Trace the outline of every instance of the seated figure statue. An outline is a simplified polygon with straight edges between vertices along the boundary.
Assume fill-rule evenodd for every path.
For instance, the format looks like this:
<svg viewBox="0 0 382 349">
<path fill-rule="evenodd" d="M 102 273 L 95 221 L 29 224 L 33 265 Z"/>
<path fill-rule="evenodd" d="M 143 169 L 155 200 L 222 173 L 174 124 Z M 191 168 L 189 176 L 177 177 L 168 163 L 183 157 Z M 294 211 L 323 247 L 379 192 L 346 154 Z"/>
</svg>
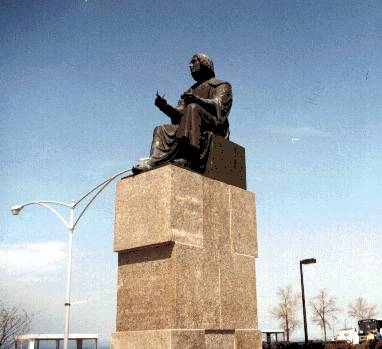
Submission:
<svg viewBox="0 0 382 349">
<path fill-rule="evenodd" d="M 230 83 L 215 78 L 214 65 L 211 59 L 204 54 L 197 54 L 192 57 L 189 65 L 192 77 L 197 82 L 181 95 L 177 107 L 170 106 L 166 100 L 157 93 L 155 105 L 171 119 L 171 124 L 161 125 L 154 128 L 150 157 L 133 167 L 133 173 L 137 174 L 167 163 L 174 163 L 202 173 L 202 171 L 208 154 L 212 133 L 229 139 L 229 126 L 228 117 L 232 103 L 232 92 Z"/>
</svg>

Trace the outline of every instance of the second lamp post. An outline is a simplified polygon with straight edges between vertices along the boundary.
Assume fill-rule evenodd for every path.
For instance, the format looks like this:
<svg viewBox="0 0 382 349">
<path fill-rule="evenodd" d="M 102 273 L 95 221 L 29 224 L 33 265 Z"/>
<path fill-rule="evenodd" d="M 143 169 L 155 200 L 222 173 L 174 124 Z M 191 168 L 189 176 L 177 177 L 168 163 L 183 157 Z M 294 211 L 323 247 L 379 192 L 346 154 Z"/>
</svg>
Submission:
<svg viewBox="0 0 382 349">
<path fill-rule="evenodd" d="M 308 344 L 308 333 L 307 328 L 306 313 L 305 300 L 304 287 L 303 274 L 303 270 L 302 265 L 305 264 L 311 264 L 316 263 L 316 259 L 315 258 L 311 258 L 309 259 L 305 259 L 300 261 L 300 270 L 301 284 L 302 300 L 303 310 L 304 330 L 305 344 Z"/>
</svg>

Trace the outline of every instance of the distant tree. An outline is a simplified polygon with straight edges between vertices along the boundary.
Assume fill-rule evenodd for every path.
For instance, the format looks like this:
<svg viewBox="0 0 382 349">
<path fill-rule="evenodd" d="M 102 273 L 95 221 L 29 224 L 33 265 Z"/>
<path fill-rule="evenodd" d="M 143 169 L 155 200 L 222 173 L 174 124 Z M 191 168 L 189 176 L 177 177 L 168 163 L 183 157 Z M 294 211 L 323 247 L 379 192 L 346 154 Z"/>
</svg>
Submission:
<svg viewBox="0 0 382 349">
<path fill-rule="evenodd" d="M 286 336 L 286 339 L 289 343 L 290 334 L 299 326 L 299 322 L 296 318 L 296 313 L 298 306 L 298 302 L 299 298 L 298 294 L 293 293 L 291 285 L 289 285 L 285 288 L 278 288 L 277 294 L 279 302 L 271 311 L 272 316 L 278 320 L 279 320 L 285 332 Z"/>
<path fill-rule="evenodd" d="M 17 306 L 9 308 L 6 307 L 2 304 L 0 304 L 0 349 L 12 349 L 14 346 L 14 340 L 15 336 L 25 333 L 29 331 L 31 321 L 31 317 L 25 310 L 21 309 Z"/>
<path fill-rule="evenodd" d="M 348 315 L 358 320 L 372 318 L 376 317 L 377 313 L 377 305 L 375 304 L 369 305 L 365 299 L 361 297 L 358 297 L 354 302 L 349 304 L 348 307 Z"/>
<path fill-rule="evenodd" d="M 320 290 L 318 295 L 310 300 L 310 304 L 312 309 L 313 315 L 313 322 L 317 324 L 323 331 L 324 335 L 324 339 L 326 342 L 327 338 L 326 330 L 331 329 L 330 320 L 337 320 L 337 315 L 340 310 L 337 306 L 336 298 L 332 297 L 329 297 L 326 290 Z"/>
</svg>

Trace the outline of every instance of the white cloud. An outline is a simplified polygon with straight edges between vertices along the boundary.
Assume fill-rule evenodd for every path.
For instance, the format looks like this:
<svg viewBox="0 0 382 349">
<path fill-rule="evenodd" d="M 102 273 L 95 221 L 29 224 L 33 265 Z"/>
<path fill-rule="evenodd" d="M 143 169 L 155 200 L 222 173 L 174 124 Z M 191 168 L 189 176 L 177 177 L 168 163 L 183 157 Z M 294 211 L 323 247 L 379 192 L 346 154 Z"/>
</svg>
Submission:
<svg viewBox="0 0 382 349">
<path fill-rule="evenodd" d="M 66 243 L 59 241 L 43 241 L 41 242 L 10 244 L 0 244 L 0 268 L 24 281 L 37 281 L 43 275 L 51 273 L 64 266 L 64 260 L 66 256 Z"/>
<path fill-rule="evenodd" d="M 272 134 L 286 136 L 293 138 L 298 139 L 305 137 L 329 137 L 330 135 L 328 132 L 322 131 L 314 127 L 308 126 L 304 126 L 306 127 L 267 127 L 263 129 L 266 132 Z"/>
<path fill-rule="evenodd" d="M 292 137 L 291 140 L 292 143 L 296 143 L 296 142 L 300 141 L 300 138 L 294 137 Z"/>
<path fill-rule="evenodd" d="M 41 281 L 40 277 L 39 277 L 32 275 L 22 275 L 22 276 L 17 278 L 16 281 L 17 282 L 22 283 L 26 283 L 30 284 L 33 283 L 37 283 Z"/>
</svg>

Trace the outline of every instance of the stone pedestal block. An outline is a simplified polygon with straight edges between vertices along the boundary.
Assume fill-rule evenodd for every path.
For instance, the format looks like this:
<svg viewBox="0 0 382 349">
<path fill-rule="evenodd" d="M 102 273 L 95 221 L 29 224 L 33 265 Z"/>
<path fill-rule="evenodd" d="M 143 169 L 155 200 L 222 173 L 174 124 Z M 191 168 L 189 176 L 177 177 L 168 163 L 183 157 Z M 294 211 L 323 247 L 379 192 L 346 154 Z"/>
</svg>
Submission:
<svg viewBox="0 0 382 349">
<path fill-rule="evenodd" d="M 169 165 L 120 181 L 117 185 L 114 249 L 118 254 L 117 332 L 112 335 L 112 349 L 185 349 L 190 348 L 203 349 L 229 349 L 260 348 L 261 342 L 257 326 L 257 313 L 255 259 L 257 255 L 255 200 L 254 194 L 234 186 L 223 183 L 175 166 Z"/>
<path fill-rule="evenodd" d="M 165 330 L 156 330 L 134 331 L 116 332 L 112 334 L 110 348 L 113 349 L 178 349 L 257 349 L 261 348 L 261 336 L 259 330 L 214 331 L 202 330 L 198 329 L 194 330 L 184 329 L 167 329 Z"/>
</svg>

